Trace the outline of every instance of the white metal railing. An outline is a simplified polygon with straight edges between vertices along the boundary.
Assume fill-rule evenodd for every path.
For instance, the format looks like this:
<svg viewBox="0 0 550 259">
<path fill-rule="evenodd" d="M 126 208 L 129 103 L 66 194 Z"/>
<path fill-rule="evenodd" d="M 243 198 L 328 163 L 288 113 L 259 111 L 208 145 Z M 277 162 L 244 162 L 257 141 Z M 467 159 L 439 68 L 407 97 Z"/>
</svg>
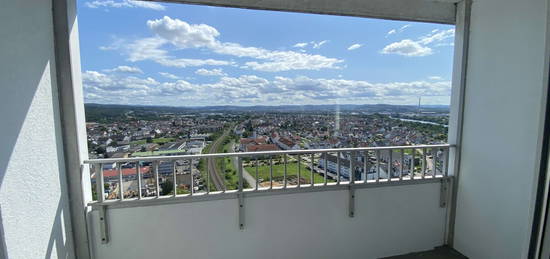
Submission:
<svg viewBox="0 0 550 259">
<path fill-rule="evenodd" d="M 377 147 L 276 151 L 258 152 L 226 153 L 191 155 L 121 158 L 87 160 L 83 162 L 92 165 L 92 177 L 95 182 L 97 198 L 91 205 L 107 205 L 114 202 L 133 202 L 145 199 L 149 200 L 157 198 L 189 198 L 195 196 L 214 196 L 226 193 L 249 193 L 291 189 L 301 189 L 314 187 L 316 191 L 322 191 L 324 187 L 344 185 L 353 185 L 387 183 L 395 183 L 403 181 L 443 178 L 448 176 L 448 168 L 449 144 L 431 145 Z M 233 163 L 236 168 L 237 186 L 233 189 L 227 188 L 226 181 L 216 170 L 217 158 L 237 160 Z M 124 166 L 132 165 L 136 172 L 129 176 L 137 181 L 137 194 L 124 194 L 124 178 L 129 175 L 123 175 Z M 119 176 L 114 181 L 111 176 L 109 182 L 117 184 L 116 193 L 112 190 L 105 192 L 104 165 L 113 165 Z M 177 164 L 183 165 L 179 174 L 190 174 L 185 194 L 178 194 Z M 214 166 L 208 165 L 206 172 L 201 176 L 195 166 L 200 159 L 208 159 L 209 165 L 214 159 Z M 161 195 L 160 181 L 171 180 L 173 190 L 171 195 Z M 150 184 L 154 190 L 148 193 L 142 193 L 144 167 L 147 172 Z M 172 167 L 171 176 L 159 174 L 159 165 L 163 162 L 170 162 Z M 269 168 L 268 180 L 262 179 L 259 168 Z M 277 160 L 278 173 L 274 174 L 274 160 Z M 221 161 L 222 174 L 226 174 L 223 167 L 227 162 Z M 294 165 L 294 176 L 287 166 Z M 151 165 L 141 166 L 143 162 Z M 246 170 L 242 163 L 246 163 Z"/>
<path fill-rule="evenodd" d="M 348 216 L 355 217 L 355 189 L 389 186 L 441 182 L 440 207 L 446 207 L 451 177 L 448 172 L 449 164 L 449 149 L 454 146 L 448 144 L 432 145 L 301 150 L 188 155 L 85 160 L 84 163 L 92 166 L 92 179 L 95 183 L 96 199 L 88 205 L 99 212 L 99 228 L 102 243 L 107 243 L 109 239 L 106 209 L 110 208 L 155 205 L 221 199 L 238 199 L 239 228 L 244 229 L 244 197 L 254 196 L 337 190 L 349 190 Z M 224 166 L 227 158 L 234 168 L 236 179 L 227 176 Z M 128 178 L 126 184 L 138 185 L 135 194 L 124 192 L 124 178 Z M 180 176 L 188 175 L 188 182 L 178 185 L 178 166 Z M 158 172 L 162 164 L 168 162 L 168 173 Z M 110 165 L 115 169 L 107 170 L 109 175 L 104 174 L 104 165 Z M 197 168 L 201 159 L 209 164 L 202 166 L 202 171 Z M 169 189 L 173 188 L 170 194 L 162 195 L 163 188 Z M 218 172 L 218 161 L 221 157 L 222 173 Z M 178 194 L 178 188 L 183 185 L 185 194 Z M 109 191 L 105 193 L 105 183 L 109 187 Z M 233 182 L 236 186 L 232 188 L 227 187 Z M 167 185 L 169 179 L 172 183 Z"/>
</svg>

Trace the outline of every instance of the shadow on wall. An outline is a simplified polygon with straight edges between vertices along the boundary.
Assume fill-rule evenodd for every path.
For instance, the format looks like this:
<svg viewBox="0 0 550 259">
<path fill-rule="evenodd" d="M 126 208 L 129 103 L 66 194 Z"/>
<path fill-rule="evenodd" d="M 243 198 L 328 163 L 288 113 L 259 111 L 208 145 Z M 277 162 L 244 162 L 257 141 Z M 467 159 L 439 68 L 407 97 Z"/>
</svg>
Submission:
<svg viewBox="0 0 550 259">
<path fill-rule="evenodd" d="M 68 192 L 65 174 L 56 82 L 51 1 L 12 1 L 0 7 L 0 38 L 10 40 L 0 40 L 0 79 L 0 144 L 0 205 L 0 237 L 2 242 L 0 246 L 0 258 L 6 258 L 39 253 L 41 257 L 50 258 L 54 256 L 61 258 L 74 258 L 68 201 Z M 23 215 L 32 213 L 32 221 L 45 225 L 45 229 L 49 229 L 49 240 L 41 240 L 40 244 L 22 249 L 20 241 L 32 234 L 28 226 L 23 226 L 19 229 L 16 223 L 25 223 L 27 218 L 18 219 Z M 47 187 L 57 187 L 52 195 L 60 198 L 57 202 L 53 199 L 31 199 L 28 203 L 14 204 L 18 199 L 13 186 L 21 186 L 21 192 L 31 192 L 31 195 Z M 25 181 L 37 180 L 46 181 L 42 184 L 26 185 Z M 55 212 L 55 219 L 47 217 Z M 48 232 L 40 233 L 35 233 L 47 236 Z M 41 247 L 42 241 L 48 246 Z M 29 211 L 35 203 L 34 211 Z M 25 178 L 20 176 L 27 171 Z"/>
</svg>

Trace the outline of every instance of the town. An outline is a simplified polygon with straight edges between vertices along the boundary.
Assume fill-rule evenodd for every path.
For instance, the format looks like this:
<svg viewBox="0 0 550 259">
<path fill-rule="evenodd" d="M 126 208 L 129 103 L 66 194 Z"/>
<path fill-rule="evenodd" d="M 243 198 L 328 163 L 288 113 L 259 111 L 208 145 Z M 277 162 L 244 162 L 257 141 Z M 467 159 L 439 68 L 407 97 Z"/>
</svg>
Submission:
<svg viewBox="0 0 550 259">
<path fill-rule="evenodd" d="M 256 152 L 264 151 L 399 146 L 447 143 L 448 110 L 444 108 L 390 106 L 342 107 L 274 108 L 240 108 L 214 107 L 189 109 L 168 107 L 114 107 L 99 105 L 86 105 L 89 158 L 123 158 L 161 156 L 195 155 L 215 153 Z M 381 153 L 365 152 L 354 158 L 350 152 L 327 153 L 308 156 L 293 155 L 245 158 L 242 162 L 245 187 L 259 186 L 264 187 L 318 183 L 349 180 L 353 173 L 356 179 L 369 180 L 403 173 L 413 175 L 418 167 L 424 166 L 434 174 L 443 164 L 444 159 L 438 150 L 401 150 Z M 237 157 L 171 160 L 156 162 L 102 164 L 106 199 L 117 199 L 121 193 L 127 198 L 137 197 L 139 192 L 144 197 L 201 192 L 233 190 L 238 189 Z M 351 161 L 366 165 L 350 169 Z M 92 182 L 96 176 L 92 171 Z"/>
</svg>

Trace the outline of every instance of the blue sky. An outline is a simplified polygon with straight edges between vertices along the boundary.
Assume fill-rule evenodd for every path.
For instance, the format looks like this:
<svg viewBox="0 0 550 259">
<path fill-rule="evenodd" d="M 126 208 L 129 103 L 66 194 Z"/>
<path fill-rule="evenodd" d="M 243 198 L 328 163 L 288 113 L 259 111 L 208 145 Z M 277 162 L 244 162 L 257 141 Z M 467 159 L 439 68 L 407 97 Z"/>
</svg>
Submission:
<svg viewBox="0 0 550 259">
<path fill-rule="evenodd" d="M 251 10 L 124 0 L 78 0 L 80 42 L 83 82 L 86 102 L 116 104 L 162 105 L 183 106 L 232 105 L 341 104 L 416 104 L 420 95 L 424 104 L 449 104 L 454 34 L 454 26 L 445 25 L 335 16 Z"/>
</svg>

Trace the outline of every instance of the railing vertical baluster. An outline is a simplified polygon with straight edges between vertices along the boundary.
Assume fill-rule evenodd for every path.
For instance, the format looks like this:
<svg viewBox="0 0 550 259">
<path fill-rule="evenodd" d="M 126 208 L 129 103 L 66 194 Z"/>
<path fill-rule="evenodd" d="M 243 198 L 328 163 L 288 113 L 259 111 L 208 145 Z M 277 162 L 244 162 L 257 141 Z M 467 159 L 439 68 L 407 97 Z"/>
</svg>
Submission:
<svg viewBox="0 0 550 259">
<path fill-rule="evenodd" d="M 405 154 L 404 149 L 401 149 L 400 152 L 401 156 L 400 165 L 400 170 L 399 179 L 400 181 L 403 180 L 404 163 L 405 159 L 404 161 Z"/>
<path fill-rule="evenodd" d="M 269 189 L 273 189 L 273 163 L 272 158 L 273 158 L 271 154 L 269 159 L 270 167 L 270 185 Z"/>
<path fill-rule="evenodd" d="M 380 150 L 377 149 L 376 152 L 376 181 L 378 184 L 380 177 L 380 165 L 381 167 L 380 158 Z"/>
<path fill-rule="evenodd" d="M 363 166 L 364 166 L 363 170 L 364 174 L 364 179 L 363 179 L 365 184 L 367 183 L 368 175 L 368 151 L 365 150 L 363 153 L 363 157 L 364 161 Z"/>
<path fill-rule="evenodd" d="M 297 176 L 298 180 L 297 185 L 299 188 L 301 185 L 301 156 L 299 153 L 297 156 Z"/>
<path fill-rule="evenodd" d="M 350 153 L 350 166 L 349 164 L 350 169 L 349 184 L 354 184 L 355 182 L 355 173 L 356 153 L 357 152 L 353 151 L 351 152 Z"/>
<path fill-rule="evenodd" d="M 124 198 L 123 181 L 122 167 L 121 169 L 122 164 L 119 161 L 117 164 L 117 169 L 119 181 L 119 199 L 121 202 Z"/>
<path fill-rule="evenodd" d="M 155 181 L 156 197 L 159 198 L 160 196 L 160 192 L 159 175 L 158 171 L 159 165 L 159 161 L 156 161 L 153 163 L 154 167 L 154 173 Z"/>
<path fill-rule="evenodd" d="M 437 176 L 437 163 L 439 162 L 439 158 L 438 160 L 437 157 L 438 150 L 432 148 L 432 172 L 433 178 L 436 178 Z"/>
<path fill-rule="evenodd" d="M 177 167 L 176 163 L 177 164 L 175 160 L 173 162 L 173 197 L 176 197 L 177 195 L 177 178 L 176 171 Z"/>
<path fill-rule="evenodd" d="M 224 182 L 222 185 L 222 190 L 221 190 L 224 194 L 227 190 L 227 187 L 224 180 L 223 179 L 225 179 L 226 172 L 225 171 L 225 159 L 227 158 L 223 157 L 222 160 L 222 165 L 221 163 L 222 171 L 222 177 L 223 175 L 222 179 Z M 230 163 L 232 162 L 230 157 L 229 159 Z"/>
<path fill-rule="evenodd" d="M 255 180 L 256 178 L 255 185 L 255 190 L 258 190 L 259 186 L 259 170 L 258 166 L 259 168 L 258 156 L 256 156 L 255 159 L 256 164 L 255 173 Z"/>
<path fill-rule="evenodd" d="M 449 156 L 450 150 L 447 146 L 447 148 L 444 148 L 444 176 L 446 177 L 448 176 L 449 164 Z"/>
<path fill-rule="evenodd" d="M 413 180 L 414 180 L 415 161 L 415 155 L 416 151 L 413 147 L 411 150 L 412 150 L 410 162 L 410 179 Z"/>
<path fill-rule="evenodd" d="M 206 166 L 207 170 L 206 168 L 206 194 L 209 194 L 210 190 L 210 173 L 217 173 L 215 172 L 210 172 L 209 168 L 210 167 Z M 212 158 L 212 160 L 214 161 L 214 165 L 216 162 L 216 158 Z M 208 163 L 208 159 L 205 159 L 206 163 Z"/>
<path fill-rule="evenodd" d="M 243 189 L 243 165 L 242 158 L 240 157 L 238 157 L 238 191 L 240 193 L 242 193 Z"/>
<path fill-rule="evenodd" d="M 189 170 L 190 176 L 190 196 L 193 196 L 194 192 L 194 183 L 193 168 L 192 170 L 193 164 L 193 159 L 188 159 Z"/>
<path fill-rule="evenodd" d="M 287 188 L 287 154 L 284 154 L 283 157 L 284 168 L 283 179 L 283 187 L 284 189 Z"/>
<path fill-rule="evenodd" d="M 138 160 L 136 163 L 136 171 L 138 186 L 138 199 L 141 199 L 143 194 L 142 193 L 142 175 L 140 167 L 140 163 Z"/>
<path fill-rule="evenodd" d="M 97 199 L 99 203 L 104 202 L 105 198 L 104 193 L 105 193 L 104 186 L 103 166 L 103 165 L 104 164 L 94 164 L 95 175 L 96 179 L 96 185 Z"/>
<path fill-rule="evenodd" d="M 388 182 L 390 182 L 392 177 L 393 171 L 393 149 L 389 149 L 388 152 L 389 153 L 388 162 L 387 176 Z"/>
<path fill-rule="evenodd" d="M 340 183 L 341 170 L 340 159 L 340 152 L 337 152 L 337 183 L 335 184 L 339 185 Z"/>
<path fill-rule="evenodd" d="M 311 167 L 310 184 L 313 188 L 314 185 L 314 172 L 315 174 L 314 169 L 314 153 L 312 153 L 311 156 Z"/>
<path fill-rule="evenodd" d="M 324 184 L 326 187 L 328 180 L 328 175 L 327 177 L 328 171 L 328 153 L 325 152 L 324 154 L 325 158 L 324 163 Z"/>
<path fill-rule="evenodd" d="M 422 148 L 422 168 L 421 166 L 422 179 L 424 179 L 426 174 L 427 167 L 426 154 L 426 150 L 427 152 L 426 148 Z"/>
</svg>

